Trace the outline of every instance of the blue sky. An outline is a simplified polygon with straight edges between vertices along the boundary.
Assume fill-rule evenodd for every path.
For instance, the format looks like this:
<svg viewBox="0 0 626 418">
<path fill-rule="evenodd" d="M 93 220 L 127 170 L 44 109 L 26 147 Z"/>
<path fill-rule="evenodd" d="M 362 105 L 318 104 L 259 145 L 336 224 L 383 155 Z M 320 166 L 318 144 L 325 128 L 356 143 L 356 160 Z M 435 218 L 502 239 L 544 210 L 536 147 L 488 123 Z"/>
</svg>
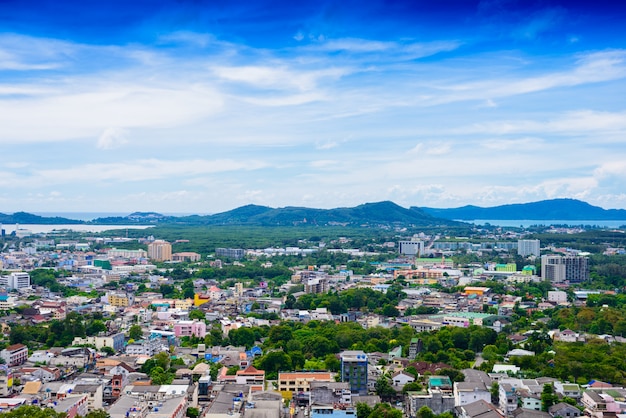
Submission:
<svg viewBox="0 0 626 418">
<path fill-rule="evenodd" d="M 626 208 L 626 7 L 609 2 L 531 1 L 338 1 L 294 2 L 272 1 L 22 1 L 0 2 L 0 212 L 141 211 L 215 213 L 247 204 L 333 208 L 389 199 L 403 206 L 455 207 L 470 204 L 486 206 L 570 197 L 608 208 Z"/>
</svg>

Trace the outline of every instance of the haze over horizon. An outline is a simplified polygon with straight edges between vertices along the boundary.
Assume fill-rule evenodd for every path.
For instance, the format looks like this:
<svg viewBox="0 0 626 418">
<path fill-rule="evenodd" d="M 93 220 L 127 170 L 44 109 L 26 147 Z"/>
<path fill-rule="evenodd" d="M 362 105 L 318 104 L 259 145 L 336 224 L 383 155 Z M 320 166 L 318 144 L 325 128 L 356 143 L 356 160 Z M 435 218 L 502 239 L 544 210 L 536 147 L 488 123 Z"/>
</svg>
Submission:
<svg viewBox="0 0 626 418">
<path fill-rule="evenodd" d="M 248 204 L 326 208 L 347 207 L 388 199 L 404 207 L 422 206 L 445 208 L 473 205 L 487 207 L 557 198 L 575 198 L 606 209 L 626 207 L 626 6 L 603 0 L 592 3 L 540 0 L 428 1 L 366 2 L 322 0 L 317 2 L 247 1 L 242 4 L 213 1 L 82 2 L 41 0 L 34 6 L 25 2 L 0 3 L 0 212 L 103 212 L 218 213 Z"/>
</svg>

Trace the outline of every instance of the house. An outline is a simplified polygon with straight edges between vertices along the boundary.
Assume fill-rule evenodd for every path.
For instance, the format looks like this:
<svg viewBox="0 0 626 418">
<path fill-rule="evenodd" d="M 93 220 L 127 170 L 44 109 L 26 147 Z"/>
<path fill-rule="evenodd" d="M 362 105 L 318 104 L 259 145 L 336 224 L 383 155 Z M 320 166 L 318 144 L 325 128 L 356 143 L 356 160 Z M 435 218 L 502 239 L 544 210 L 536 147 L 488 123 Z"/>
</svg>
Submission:
<svg viewBox="0 0 626 418">
<path fill-rule="evenodd" d="M 497 408 L 490 403 L 484 400 L 479 400 L 474 402 L 463 405 L 457 406 L 455 408 L 455 413 L 458 418 L 504 418 L 504 417 Z"/>
<path fill-rule="evenodd" d="M 61 371 L 56 367 L 40 367 L 31 372 L 31 375 L 39 379 L 43 382 L 47 382 L 59 380 L 61 377 Z"/>
<path fill-rule="evenodd" d="M 455 401 L 455 406 L 459 406 L 468 405 L 476 402 L 482 400 L 488 403 L 491 402 L 491 395 L 490 388 L 488 388 L 484 382 L 476 381 L 465 381 L 463 382 L 455 382 L 453 386 L 453 390 Z"/>
<path fill-rule="evenodd" d="M 563 402 L 553 405 L 549 408 L 549 412 L 552 417 L 560 417 L 564 418 L 569 417 L 578 417 L 582 414 L 580 410 L 574 406 Z"/>
<path fill-rule="evenodd" d="M 403 371 L 399 371 L 392 375 L 392 382 L 393 386 L 402 387 L 404 387 L 407 383 L 411 383 L 415 381 L 415 377 L 413 374 Z"/>
<path fill-rule="evenodd" d="M 518 408 L 513 410 L 511 414 L 514 418 L 551 418 L 551 415 L 549 413 L 532 409 Z"/>
<path fill-rule="evenodd" d="M 602 417 L 604 413 L 619 413 L 621 410 L 620 406 L 615 402 L 614 398 L 607 394 L 600 394 L 592 390 L 588 390 L 583 393 L 581 402 L 585 408 L 585 414 L 595 417 Z"/>
</svg>

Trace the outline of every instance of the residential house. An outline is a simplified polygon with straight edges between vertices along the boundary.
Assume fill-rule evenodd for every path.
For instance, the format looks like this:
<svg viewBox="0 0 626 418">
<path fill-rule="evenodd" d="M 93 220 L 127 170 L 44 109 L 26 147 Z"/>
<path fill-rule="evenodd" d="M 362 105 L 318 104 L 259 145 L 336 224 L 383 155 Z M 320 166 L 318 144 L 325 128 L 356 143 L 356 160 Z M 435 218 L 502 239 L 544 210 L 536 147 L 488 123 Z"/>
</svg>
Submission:
<svg viewBox="0 0 626 418">
<path fill-rule="evenodd" d="M 552 417 L 575 418 L 581 416 L 582 412 L 576 407 L 566 403 L 561 402 L 551 406 L 548 411 Z"/>
</svg>

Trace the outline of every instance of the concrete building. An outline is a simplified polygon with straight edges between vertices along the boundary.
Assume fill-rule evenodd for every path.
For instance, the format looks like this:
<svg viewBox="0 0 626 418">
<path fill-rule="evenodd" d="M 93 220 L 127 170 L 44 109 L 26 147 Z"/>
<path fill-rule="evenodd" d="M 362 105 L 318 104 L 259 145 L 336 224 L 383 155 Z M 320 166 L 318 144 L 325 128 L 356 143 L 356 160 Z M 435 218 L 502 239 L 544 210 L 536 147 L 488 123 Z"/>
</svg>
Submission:
<svg viewBox="0 0 626 418">
<path fill-rule="evenodd" d="M 206 335 L 206 323 L 202 321 L 192 320 L 194 321 L 178 321 L 174 326 L 174 333 L 176 337 L 193 336 L 200 338 L 204 338 Z"/>
<path fill-rule="evenodd" d="M 83 345 L 88 344 L 93 345 L 99 350 L 105 347 L 111 347 L 117 352 L 122 351 L 124 347 L 125 337 L 124 333 L 114 333 L 104 336 L 94 336 L 83 338 L 75 337 L 73 341 L 73 345 Z"/>
<path fill-rule="evenodd" d="M 285 373 L 279 373 L 278 382 L 278 392 L 310 392 L 310 382 L 329 382 L 333 381 L 331 372 L 289 372 Z"/>
<path fill-rule="evenodd" d="M 170 243 L 166 241 L 162 240 L 156 240 L 149 244 L 148 245 L 148 256 L 150 259 L 163 262 L 164 261 L 172 261 L 172 247 Z"/>
<path fill-rule="evenodd" d="M 22 364 L 27 361 L 28 355 L 28 347 L 22 344 L 15 344 L 7 347 L 0 352 L 0 358 L 4 359 L 6 365 L 11 367 L 17 366 Z"/>
<path fill-rule="evenodd" d="M 424 254 L 424 250 L 425 246 L 423 241 L 415 240 L 408 241 L 399 241 L 399 253 L 403 255 L 418 257 Z"/>
<path fill-rule="evenodd" d="M 533 256 L 540 257 L 540 240 L 534 240 L 522 239 L 518 240 L 517 247 L 517 251 L 519 255 L 523 257 Z"/>
<path fill-rule="evenodd" d="M 543 280 L 548 280 L 555 283 L 562 283 L 566 282 L 573 283 L 581 283 L 589 281 L 589 266 L 587 257 L 580 256 L 545 255 L 541 257 L 541 275 Z"/>
<path fill-rule="evenodd" d="M 140 249 L 135 250 L 125 249 L 119 249 L 113 248 L 107 251 L 107 256 L 110 258 L 116 258 L 139 259 L 143 259 L 147 258 L 147 251 Z"/>
<path fill-rule="evenodd" d="M 358 350 L 340 352 L 341 368 L 341 380 L 350 384 L 350 389 L 352 393 L 363 395 L 367 395 L 368 391 L 368 357 L 365 352 Z"/>
<path fill-rule="evenodd" d="M 551 302 L 558 304 L 565 303 L 567 303 L 568 299 L 567 298 L 567 293 L 564 291 L 548 291 L 548 301 Z"/>
<path fill-rule="evenodd" d="M 134 305 L 134 295 L 130 293 L 120 292 L 112 292 L 107 295 L 109 304 L 116 307 L 128 307 Z"/>
<path fill-rule="evenodd" d="M 238 260 L 244 257 L 245 253 L 244 249 L 226 248 L 216 248 L 216 256 Z"/>
<path fill-rule="evenodd" d="M 326 293 L 329 288 L 329 282 L 328 278 L 320 277 L 316 277 L 318 278 L 313 278 L 309 279 L 305 282 L 304 289 L 305 293 L 311 293 L 315 294 Z"/>
<path fill-rule="evenodd" d="M 16 290 L 30 288 L 30 275 L 25 272 L 13 272 L 8 275 L 4 276 L 0 276 L 0 287 L 8 289 L 14 289 Z"/>
</svg>

